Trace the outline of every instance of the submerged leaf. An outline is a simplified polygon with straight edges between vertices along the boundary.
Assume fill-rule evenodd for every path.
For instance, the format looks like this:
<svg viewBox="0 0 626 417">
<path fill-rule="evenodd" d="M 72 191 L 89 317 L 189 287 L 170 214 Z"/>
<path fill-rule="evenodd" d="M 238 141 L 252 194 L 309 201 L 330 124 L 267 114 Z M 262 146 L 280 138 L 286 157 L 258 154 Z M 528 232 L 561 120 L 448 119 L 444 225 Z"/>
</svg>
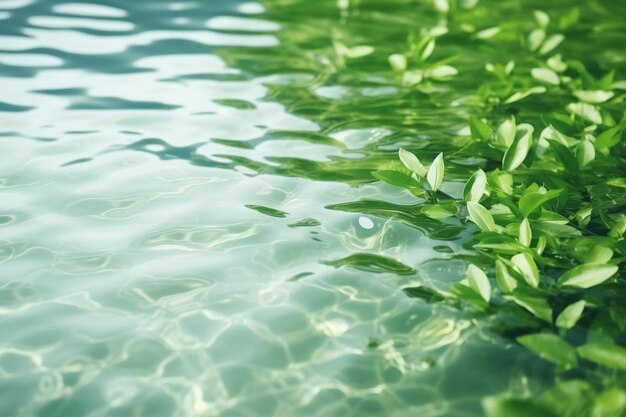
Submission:
<svg viewBox="0 0 626 417">
<path fill-rule="evenodd" d="M 563 366 L 567 369 L 574 367 L 578 363 L 576 351 L 573 347 L 556 335 L 548 333 L 537 333 L 518 337 L 517 341 L 521 344 L 537 354 L 544 359 Z"/>
<path fill-rule="evenodd" d="M 558 281 L 560 285 L 567 286 L 571 286 L 581 288 L 589 288 L 600 284 L 612 277 L 617 272 L 618 268 L 616 265 L 606 264 L 582 264 L 570 270 L 561 276 Z"/>
</svg>

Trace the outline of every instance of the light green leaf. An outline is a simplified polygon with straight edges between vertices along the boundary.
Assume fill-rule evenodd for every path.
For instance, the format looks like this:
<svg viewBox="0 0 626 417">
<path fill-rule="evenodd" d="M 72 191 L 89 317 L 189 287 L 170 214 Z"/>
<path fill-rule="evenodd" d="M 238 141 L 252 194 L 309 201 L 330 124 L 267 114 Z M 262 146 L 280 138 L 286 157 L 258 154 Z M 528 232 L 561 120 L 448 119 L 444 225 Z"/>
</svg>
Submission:
<svg viewBox="0 0 626 417">
<path fill-rule="evenodd" d="M 419 59 L 420 61 L 424 61 L 430 57 L 434 50 L 435 46 L 435 38 L 430 38 L 424 45 L 419 55 Z"/>
<path fill-rule="evenodd" d="M 484 271 L 472 264 L 470 264 L 467 270 L 466 276 L 470 287 L 477 293 L 487 302 L 489 302 L 491 295 L 491 286 L 489 281 Z"/>
<path fill-rule="evenodd" d="M 529 34 L 528 38 L 529 50 L 534 51 L 538 49 L 544 41 L 546 37 L 546 32 L 542 29 L 535 29 Z"/>
<path fill-rule="evenodd" d="M 421 212 L 431 219 L 442 220 L 453 216 L 457 214 L 458 208 L 455 203 L 450 204 L 436 204 L 422 205 Z"/>
<path fill-rule="evenodd" d="M 578 102 L 580 103 L 571 103 L 566 106 L 566 108 L 569 112 L 574 114 L 578 116 L 595 124 L 602 124 L 603 119 L 600 113 L 596 107 L 590 104 L 586 103 Z"/>
<path fill-rule="evenodd" d="M 450 7 L 448 1 L 449 0 L 434 0 L 434 6 L 438 11 L 442 13 L 446 13 L 449 11 Z"/>
<path fill-rule="evenodd" d="M 545 297 L 527 293 L 521 289 L 518 289 L 514 291 L 512 296 L 507 296 L 507 298 L 512 300 L 517 304 L 524 308 L 540 319 L 549 323 L 552 323 L 552 310 Z"/>
<path fill-rule="evenodd" d="M 561 34 L 556 34 L 551 36 L 544 42 L 539 51 L 539 55 L 544 55 L 550 52 L 556 48 L 564 39 L 564 36 Z"/>
<path fill-rule="evenodd" d="M 546 62 L 549 67 L 553 70 L 557 72 L 563 72 L 567 69 L 567 65 L 562 61 L 561 55 L 558 54 L 554 56 L 549 58 Z"/>
<path fill-rule="evenodd" d="M 497 34 L 501 31 L 501 27 L 495 26 L 493 27 L 487 28 L 475 33 L 474 37 L 476 38 L 485 40 L 491 38 Z"/>
<path fill-rule="evenodd" d="M 478 169 L 470 178 L 467 182 L 464 188 L 463 192 L 464 200 L 467 202 L 479 202 L 485 192 L 487 184 L 487 179 L 486 175 L 482 169 Z"/>
<path fill-rule="evenodd" d="M 546 92 L 546 88 L 543 86 L 537 86 L 531 88 L 528 90 L 521 92 L 517 92 L 513 94 L 504 101 L 504 104 L 510 104 L 521 100 L 533 94 L 541 94 Z"/>
<path fill-rule="evenodd" d="M 516 125 L 514 117 L 510 117 L 503 122 L 498 128 L 496 134 L 496 142 L 497 146 L 507 149 L 510 147 L 514 140 L 516 135 Z"/>
<path fill-rule="evenodd" d="M 510 293 L 514 291 L 517 287 L 517 280 L 513 276 L 510 270 L 506 264 L 501 259 L 497 259 L 495 265 L 496 282 L 501 290 L 505 293 Z"/>
<path fill-rule="evenodd" d="M 543 236 L 539 236 L 537 243 L 536 249 L 535 249 L 537 254 L 541 256 L 544 251 L 547 243 L 545 236 L 541 235 Z"/>
<path fill-rule="evenodd" d="M 517 338 L 518 342 L 532 351 L 544 359 L 562 366 L 567 369 L 569 369 L 576 366 L 578 362 L 576 349 L 556 335 L 548 333 L 538 333 L 522 336 Z"/>
<path fill-rule="evenodd" d="M 545 28 L 549 25 L 550 19 L 550 17 L 544 12 L 540 10 L 535 10 L 534 13 L 535 20 L 536 20 L 540 27 Z"/>
<path fill-rule="evenodd" d="M 412 86 L 417 85 L 422 82 L 424 78 L 424 74 L 422 70 L 412 70 L 410 71 L 405 71 L 402 78 L 402 83 L 407 86 Z"/>
<path fill-rule="evenodd" d="M 612 277 L 617 272 L 618 268 L 616 265 L 606 264 L 582 264 L 570 270 L 561 276 L 558 281 L 559 284 L 565 286 L 571 286 L 581 288 L 589 288 L 600 284 Z"/>
<path fill-rule="evenodd" d="M 578 90 L 573 93 L 580 101 L 593 104 L 598 104 L 606 102 L 614 96 L 614 93 L 610 91 L 594 90 L 591 91 L 587 90 Z"/>
<path fill-rule="evenodd" d="M 626 392 L 616 387 L 611 387 L 603 392 L 595 398 L 594 408 L 592 414 L 593 417 L 612 417 L 621 416 L 626 408 Z"/>
<path fill-rule="evenodd" d="M 467 204 L 469 219 L 473 222 L 483 231 L 497 231 L 496 225 L 492 215 L 487 209 L 480 204 L 476 202 L 468 202 Z"/>
<path fill-rule="evenodd" d="M 446 65 L 441 65 L 431 69 L 427 71 L 427 77 L 431 78 L 435 80 L 445 80 L 449 78 L 458 74 L 458 70 L 452 66 Z"/>
<path fill-rule="evenodd" d="M 559 85 L 560 82 L 557 73 L 549 69 L 543 68 L 532 68 L 531 73 L 532 77 L 542 82 L 554 85 Z"/>
<path fill-rule="evenodd" d="M 519 230 L 519 239 L 520 244 L 525 245 L 523 246 L 529 247 L 532 239 L 532 232 L 528 218 L 524 218 L 524 220 L 520 223 Z"/>
<path fill-rule="evenodd" d="M 428 183 L 433 191 L 437 191 L 442 183 L 444 175 L 444 166 L 443 153 L 440 153 L 433 161 L 431 165 L 426 174 Z"/>
<path fill-rule="evenodd" d="M 619 125 L 605 131 L 598 136 L 596 142 L 596 147 L 600 150 L 606 152 L 610 148 L 614 146 L 621 141 L 623 130 L 623 126 Z"/>
<path fill-rule="evenodd" d="M 391 170 L 380 170 L 372 172 L 372 175 L 376 178 L 389 184 L 394 186 L 403 188 L 408 189 L 408 188 L 419 187 L 419 185 L 414 178 L 397 171 Z"/>
<path fill-rule="evenodd" d="M 626 349 L 619 346 L 606 343 L 590 343 L 585 345 L 578 347 L 578 353 L 581 357 L 601 365 L 611 368 L 622 370 L 626 370 Z"/>
<path fill-rule="evenodd" d="M 545 193 L 535 192 L 528 192 L 524 194 L 518 203 L 519 208 L 522 216 L 526 217 L 542 206 L 543 204 L 559 195 L 563 190 L 552 190 Z"/>
<path fill-rule="evenodd" d="M 528 124 L 520 124 L 517 128 L 517 132 L 516 137 L 511 145 L 507 150 L 504 156 L 502 166 L 505 171 L 512 171 L 521 165 L 526 158 L 532 144 L 532 135 L 534 128 Z"/>
<path fill-rule="evenodd" d="M 579 144 L 576 149 L 576 155 L 578 163 L 581 168 L 585 167 L 588 164 L 595 159 L 595 149 L 593 143 L 587 139 L 583 139 Z"/>
<path fill-rule="evenodd" d="M 614 251 L 609 247 L 598 245 L 593 247 L 583 255 L 583 262 L 590 264 L 604 264 L 610 261 L 614 255 Z"/>
<path fill-rule="evenodd" d="M 470 130 L 473 138 L 478 140 L 487 141 L 491 138 L 492 134 L 492 130 L 487 123 L 480 119 L 476 117 L 472 116 L 469 120 Z"/>
<path fill-rule="evenodd" d="M 396 71 L 401 72 L 405 71 L 407 68 L 407 59 L 405 55 L 399 54 L 391 54 L 388 59 L 390 64 L 391 68 Z"/>
<path fill-rule="evenodd" d="M 424 167 L 416 156 L 410 152 L 400 148 L 399 151 L 399 157 L 401 161 L 408 169 L 414 173 L 419 177 L 424 177 L 427 173 L 427 169 Z"/>
<path fill-rule="evenodd" d="M 515 255 L 511 258 L 511 262 L 515 265 L 520 273 L 524 279 L 530 286 L 534 288 L 538 287 L 539 283 L 539 272 L 536 264 L 532 256 L 527 253 L 522 253 Z"/>
<path fill-rule="evenodd" d="M 513 182 L 511 173 L 499 171 L 495 171 L 488 174 L 490 175 L 489 184 L 493 187 L 499 190 L 508 195 L 510 195 L 513 191 L 512 186 Z"/>
<path fill-rule="evenodd" d="M 556 320 L 556 325 L 561 328 L 568 329 L 573 328 L 581 317 L 584 310 L 586 304 L 584 300 L 580 300 L 566 307 L 559 315 Z"/>
</svg>

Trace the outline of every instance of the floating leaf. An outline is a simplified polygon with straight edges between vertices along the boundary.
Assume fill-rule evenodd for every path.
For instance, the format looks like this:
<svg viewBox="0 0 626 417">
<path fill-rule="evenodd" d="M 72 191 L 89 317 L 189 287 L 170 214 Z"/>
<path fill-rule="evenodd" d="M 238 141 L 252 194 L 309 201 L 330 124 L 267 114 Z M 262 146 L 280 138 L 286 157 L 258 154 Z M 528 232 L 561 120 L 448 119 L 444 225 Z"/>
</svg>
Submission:
<svg viewBox="0 0 626 417">
<path fill-rule="evenodd" d="M 549 69 L 543 68 L 532 68 L 531 73 L 532 77 L 542 82 L 554 85 L 559 85 L 560 81 L 559 80 L 559 76 L 553 71 Z"/>
<path fill-rule="evenodd" d="M 478 140 L 487 141 L 491 138 L 492 134 L 492 130 L 487 123 L 480 119 L 476 117 L 472 116 L 469 120 L 470 129 L 473 138 Z"/>
<path fill-rule="evenodd" d="M 590 91 L 578 90 L 573 93 L 580 101 L 593 104 L 598 104 L 603 103 L 610 99 L 614 96 L 614 93 L 610 91 L 606 91 L 598 90 Z"/>
<path fill-rule="evenodd" d="M 491 286 L 489 281 L 484 271 L 472 264 L 470 264 L 467 270 L 466 274 L 470 288 L 480 295 L 483 300 L 489 302 L 491 295 Z"/>
<path fill-rule="evenodd" d="M 527 253 L 522 253 L 515 255 L 511 258 L 511 262 L 515 265 L 526 282 L 532 287 L 536 288 L 539 284 L 539 272 L 536 264 L 532 256 Z"/>
<path fill-rule="evenodd" d="M 556 325 L 561 328 L 568 329 L 573 328 L 581 317 L 584 310 L 586 304 L 584 300 L 580 300 L 566 307 L 559 315 L 556 320 Z"/>
<path fill-rule="evenodd" d="M 505 120 L 498 128 L 496 134 L 496 145 L 505 149 L 508 149 L 514 141 L 516 134 L 516 126 L 515 119 L 516 118 L 512 117 Z"/>
<path fill-rule="evenodd" d="M 480 204 L 476 202 L 468 202 L 467 204 L 469 219 L 473 222 L 483 231 L 496 231 L 497 229 L 494 219 L 490 212 L 484 207 Z"/>
<path fill-rule="evenodd" d="M 616 345 L 605 343 L 590 343 L 585 345 L 578 347 L 578 353 L 581 357 L 601 365 L 611 368 L 622 370 L 626 370 L 626 349 Z"/>
<path fill-rule="evenodd" d="M 433 191 L 437 191 L 442 183 L 444 175 L 444 166 L 443 153 L 440 153 L 433 161 L 431 165 L 426 174 L 428 183 Z"/>
<path fill-rule="evenodd" d="M 424 167 L 416 156 L 410 152 L 400 148 L 399 151 L 399 157 L 401 161 L 408 169 L 414 173 L 419 177 L 424 177 L 428 170 Z"/>
<path fill-rule="evenodd" d="M 487 180 L 486 175 L 482 169 L 478 169 L 470 178 L 467 182 L 464 188 L 463 192 L 464 200 L 467 202 L 479 202 L 485 192 L 487 184 Z"/>
<path fill-rule="evenodd" d="M 582 264 L 570 270 L 561 276 L 558 281 L 560 285 L 567 286 L 571 286 L 581 288 L 589 288 L 600 284 L 612 277 L 617 272 L 618 268 L 616 265 L 606 264 Z"/>
<path fill-rule="evenodd" d="M 381 170 L 372 172 L 372 175 L 376 178 L 389 184 L 397 187 L 406 188 L 404 189 L 410 188 L 419 187 L 419 184 L 415 180 L 415 179 L 398 171 L 392 170 Z"/>
<path fill-rule="evenodd" d="M 508 266 L 501 259 L 497 259 L 495 265 L 496 281 L 500 289 L 505 293 L 510 293 L 514 291 L 517 287 L 517 280 L 513 276 Z"/>
<path fill-rule="evenodd" d="M 528 124 L 522 124 L 517 127 L 517 134 L 515 139 L 504 155 L 502 166 L 505 171 L 512 171 L 521 165 L 524 161 L 532 144 L 532 135 L 534 128 Z"/>
<path fill-rule="evenodd" d="M 520 244 L 525 245 L 523 246 L 529 247 L 532 239 L 532 231 L 530 225 L 530 224 L 527 218 L 523 218 L 525 219 L 520 223 L 519 230 L 519 240 Z"/>
<path fill-rule="evenodd" d="M 562 366 L 567 369 L 569 369 L 577 365 L 578 361 L 577 356 L 576 349 L 556 335 L 548 333 L 539 333 L 522 336 L 517 338 L 518 342 L 540 356 L 544 359 Z"/>
</svg>

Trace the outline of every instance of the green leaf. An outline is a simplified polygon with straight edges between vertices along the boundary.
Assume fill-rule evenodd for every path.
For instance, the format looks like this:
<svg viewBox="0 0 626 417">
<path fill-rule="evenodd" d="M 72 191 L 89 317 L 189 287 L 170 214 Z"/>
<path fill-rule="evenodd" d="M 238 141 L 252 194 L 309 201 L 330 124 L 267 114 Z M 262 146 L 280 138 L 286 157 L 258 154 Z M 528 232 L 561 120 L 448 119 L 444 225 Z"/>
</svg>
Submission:
<svg viewBox="0 0 626 417">
<path fill-rule="evenodd" d="M 587 264 L 605 264 L 611 260 L 614 254 L 614 250 L 609 247 L 604 246 L 600 245 L 596 245 L 582 255 L 582 261 Z"/>
<path fill-rule="evenodd" d="M 562 366 L 567 369 L 575 367 L 578 363 L 576 349 L 556 335 L 548 333 L 539 333 L 522 336 L 517 338 L 518 342 L 532 351 L 544 359 Z"/>
<path fill-rule="evenodd" d="M 539 55 L 544 55 L 550 52 L 556 48 L 564 39 L 565 37 L 561 34 L 556 34 L 551 36 L 544 42 L 539 51 Z"/>
<path fill-rule="evenodd" d="M 520 223 L 519 230 L 519 239 L 520 244 L 525 245 L 523 246 L 529 247 L 532 239 L 532 231 L 530 225 L 530 224 L 527 218 L 523 218 L 525 219 Z"/>
<path fill-rule="evenodd" d="M 464 200 L 467 202 L 479 202 L 484 194 L 486 189 L 487 183 L 487 177 L 482 169 L 478 169 L 470 178 L 467 182 L 464 188 L 463 192 Z"/>
<path fill-rule="evenodd" d="M 533 94 L 541 94 L 546 92 L 546 88 L 543 86 L 537 86 L 529 89 L 525 91 L 520 91 L 516 92 L 509 97 L 504 101 L 504 104 L 510 104 L 521 100 Z"/>
<path fill-rule="evenodd" d="M 470 287 L 477 293 L 481 296 L 481 298 L 487 302 L 489 302 L 491 295 L 491 286 L 489 281 L 484 271 L 472 264 L 470 264 L 467 270 L 466 274 Z"/>
<path fill-rule="evenodd" d="M 511 262 L 516 266 L 524 280 L 529 285 L 534 288 L 537 288 L 539 285 L 539 271 L 535 262 L 532 256 L 527 253 L 519 253 L 511 258 Z"/>
<path fill-rule="evenodd" d="M 556 140 L 548 139 L 550 146 L 555 152 L 558 158 L 566 169 L 575 172 L 578 168 L 578 161 L 568 147 L 557 141 Z"/>
<path fill-rule="evenodd" d="M 597 137 L 596 145 L 599 150 L 607 150 L 620 142 L 623 130 L 623 126 L 619 125 L 605 131 Z"/>
<path fill-rule="evenodd" d="M 444 166 L 443 153 L 440 153 L 433 161 L 430 167 L 427 172 L 427 180 L 430 186 L 433 191 L 437 191 L 442 183 L 444 175 Z"/>
<path fill-rule="evenodd" d="M 404 72 L 407 68 L 407 59 L 405 55 L 399 54 L 393 54 L 389 56 L 388 60 L 390 65 L 394 71 L 400 72 Z"/>
<path fill-rule="evenodd" d="M 510 293 L 514 291 L 517 287 L 517 280 L 513 276 L 508 266 L 500 259 L 496 259 L 495 268 L 496 277 L 496 281 L 500 289 L 505 293 Z"/>
<path fill-rule="evenodd" d="M 544 68 L 533 68 L 531 71 L 531 76 L 539 81 L 549 84 L 554 85 L 559 85 L 560 82 L 557 73 L 550 69 Z"/>
<path fill-rule="evenodd" d="M 483 231 L 497 231 L 496 225 L 492 215 L 487 209 L 480 204 L 476 202 L 468 202 L 467 204 L 469 219 L 473 222 Z"/>
<path fill-rule="evenodd" d="M 598 396 L 596 397 L 592 417 L 613 417 L 622 416 L 624 411 L 626 408 L 626 392 L 616 387 L 611 387 L 603 392 Z"/>
<path fill-rule="evenodd" d="M 445 80 L 449 78 L 458 74 L 458 70 L 452 66 L 446 65 L 441 65 L 430 69 L 426 73 L 427 77 L 431 78 L 435 80 Z"/>
<path fill-rule="evenodd" d="M 565 286 L 571 286 L 581 288 L 589 288 L 600 284 L 612 277 L 618 270 L 617 265 L 605 264 L 582 264 L 570 270 L 561 276 L 558 281 L 559 284 Z"/>
<path fill-rule="evenodd" d="M 510 118 L 505 120 L 498 128 L 496 134 L 496 144 L 504 148 L 508 149 L 513 142 L 515 138 L 516 134 L 516 126 L 515 117 Z"/>
<path fill-rule="evenodd" d="M 588 164 L 595 159 L 595 149 L 593 143 L 587 139 L 583 139 L 578 145 L 576 150 L 576 154 L 578 165 L 582 168 Z"/>
<path fill-rule="evenodd" d="M 572 93 L 582 102 L 594 104 L 598 104 L 606 102 L 614 96 L 614 93 L 610 91 L 597 90 L 589 91 L 579 90 Z"/>
<path fill-rule="evenodd" d="M 483 400 L 483 405 L 487 417 L 561 417 L 563 416 L 558 416 L 549 410 L 528 400 L 509 398 L 492 398 L 494 397 Z"/>
<path fill-rule="evenodd" d="M 400 148 L 399 151 L 399 157 L 401 161 L 408 169 L 414 173 L 419 177 L 424 177 L 428 170 L 424 167 L 416 156 L 410 152 Z"/>
<path fill-rule="evenodd" d="M 472 116 L 469 120 L 470 128 L 472 137 L 477 140 L 486 141 L 490 140 L 492 135 L 492 130 L 489 125 L 480 119 L 476 117 Z"/>
<path fill-rule="evenodd" d="M 591 104 L 579 102 L 580 103 L 571 103 L 566 106 L 566 109 L 570 112 L 592 123 L 600 125 L 603 120 L 601 115 L 597 108 Z"/>
<path fill-rule="evenodd" d="M 372 174 L 374 177 L 391 185 L 405 189 L 419 187 L 419 184 L 410 176 L 406 175 L 401 172 L 393 170 L 380 170 L 372 172 Z"/>
<path fill-rule="evenodd" d="M 582 315 L 586 304 L 585 300 L 580 300 L 566 307 L 559 315 L 556 320 L 556 325 L 561 328 L 568 329 L 574 327 Z"/>
<path fill-rule="evenodd" d="M 562 30 L 568 29 L 578 23 L 580 16 L 580 10 L 578 7 L 574 7 L 567 13 L 562 16 L 559 20 L 559 28 Z"/>
<path fill-rule="evenodd" d="M 578 347 L 578 354 L 583 358 L 607 367 L 622 370 L 626 370 L 626 349 L 616 345 L 605 343 L 591 343 Z"/>
<path fill-rule="evenodd" d="M 524 290 L 524 288 L 520 288 L 515 290 L 511 296 L 506 296 L 513 301 L 530 312 L 538 318 L 549 323 L 552 323 L 552 310 L 545 297 L 541 295 L 537 295 Z"/>
<path fill-rule="evenodd" d="M 515 139 L 504 155 L 502 166 L 505 171 L 511 171 L 515 169 L 523 163 L 532 145 L 532 135 L 534 128 L 528 124 L 520 124 L 517 128 L 517 134 Z"/>
<path fill-rule="evenodd" d="M 536 210 L 541 207 L 545 203 L 559 195 L 563 190 L 552 190 L 545 193 L 535 192 L 529 192 L 523 195 L 518 204 L 522 216 L 527 217 Z"/>
</svg>

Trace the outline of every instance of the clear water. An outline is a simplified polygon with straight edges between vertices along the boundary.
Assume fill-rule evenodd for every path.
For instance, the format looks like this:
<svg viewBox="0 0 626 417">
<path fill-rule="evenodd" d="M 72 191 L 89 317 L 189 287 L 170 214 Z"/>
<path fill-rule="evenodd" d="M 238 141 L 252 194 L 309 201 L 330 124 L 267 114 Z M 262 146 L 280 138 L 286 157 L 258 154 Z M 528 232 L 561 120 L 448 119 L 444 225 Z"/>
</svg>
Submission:
<svg viewBox="0 0 626 417">
<path fill-rule="evenodd" d="M 501 44 L 468 50 L 469 43 L 454 35 L 436 51 L 440 58 L 456 54 L 461 76 L 428 92 L 406 92 L 389 69 L 386 56 L 403 48 L 408 31 L 437 25 L 439 17 L 428 3 L 405 0 L 363 2 L 358 10 L 342 15 L 335 1 L 269 0 L 261 4 L 227 0 L 66 2 L 59 0 L 0 0 L 0 416 L 82 417 L 177 416 L 480 416 L 482 397 L 505 392 L 525 394 L 551 384 L 553 368 L 493 330 L 490 322 L 459 307 L 408 296 L 405 287 L 443 287 L 462 278 L 466 263 L 450 256 L 467 254 L 462 245 L 472 233 L 453 220 L 442 222 L 418 216 L 412 209 L 416 197 L 374 181 L 369 172 L 390 165 L 398 146 L 409 143 L 432 155 L 456 146 L 455 136 L 466 124 L 473 95 L 485 62 L 498 62 Z M 588 1 L 585 18 L 590 29 L 595 19 L 607 23 L 602 50 L 593 46 L 594 31 L 578 33 L 564 48 L 590 65 L 601 62 L 621 70 L 626 68 L 623 22 L 626 12 L 619 1 Z M 480 27 L 527 17 L 535 7 L 559 14 L 580 1 L 487 1 L 471 19 Z M 376 46 L 376 54 L 343 65 L 335 58 L 332 41 Z M 466 173 L 476 161 L 466 156 L 449 165 L 452 173 Z M 539 117 L 542 111 L 531 102 L 521 107 L 528 117 Z M 459 190 L 459 183 L 448 182 L 447 191 Z"/>
</svg>

